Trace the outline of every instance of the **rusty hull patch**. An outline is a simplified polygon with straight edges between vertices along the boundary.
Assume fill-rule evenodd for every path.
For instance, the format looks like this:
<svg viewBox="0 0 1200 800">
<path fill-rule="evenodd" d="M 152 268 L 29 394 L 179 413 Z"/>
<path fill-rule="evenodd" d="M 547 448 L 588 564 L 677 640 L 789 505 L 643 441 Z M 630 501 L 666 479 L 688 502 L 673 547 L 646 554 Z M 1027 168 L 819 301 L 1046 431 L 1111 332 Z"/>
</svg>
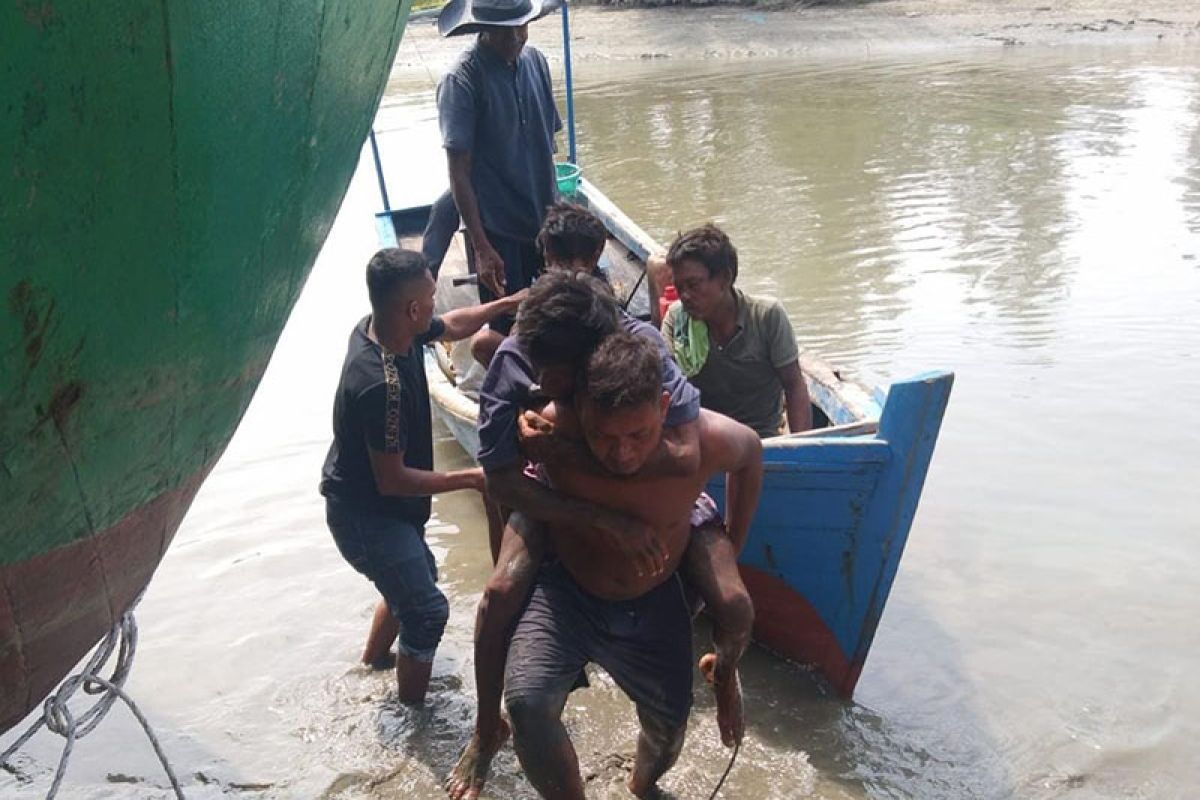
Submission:
<svg viewBox="0 0 1200 800">
<path fill-rule="evenodd" d="M 38 296 L 39 292 L 35 290 L 28 280 L 22 280 L 11 289 L 9 295 L 9 303 L 12 313 L 19 319 L 22 331 L 27 370 L 32 370 L 39 362 L 43 349 L 46 335 L 52 322 L 55 305 L 53 298 L 44 304 L 44 310 L 39 308 Z"/>
<path fill-rule="evenodd" d="M 53 419 L 57 428 L 61 431 L 65 429 L 65 425 L 74 409 L 82 398 L 85 391 L 85 385 L 76 379 L 56 388 L 49 405 L 49 414 Z"/>
</svg>

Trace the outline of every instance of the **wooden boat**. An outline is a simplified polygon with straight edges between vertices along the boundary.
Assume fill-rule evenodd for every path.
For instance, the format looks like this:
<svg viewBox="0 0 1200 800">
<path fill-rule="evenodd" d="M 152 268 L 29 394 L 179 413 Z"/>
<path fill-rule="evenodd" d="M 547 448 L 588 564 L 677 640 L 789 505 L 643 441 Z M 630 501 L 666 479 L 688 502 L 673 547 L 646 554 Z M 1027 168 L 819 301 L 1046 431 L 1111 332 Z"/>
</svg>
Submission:
<svg viewBox="0 0 1200 800">
<path fill-rule="evenodd" d="M 756 605 L 755 639 L 759 644 L 791 660 L 815 668 L 841 697 L 851 697 L 862 670 L 903 553 L 953 382 L 951 372 L 932 372 L 892 385 L 886 394 L 868 392 L 816 358 L 802 355 L 801 364 L 814 405 L 815 431 L 764 440 L 765 477 L 762 498 L 739 566 Z M 617 294 L 635 315 L 648 313 L 649 303 L 643 279 L 645 260 L 661 248 L 592 184 L 583 180 L 577 199 L 605 222 L 611 236 L 601 262 Z M 478 451 L 477 402 L 459 387 L 459 370 L 444 349 L 429 348 L 426 360 L 433 410 L 470 455 Z M 380 212 L 377 217 L 381 245 L 418 248 L 429 207 Z M 454 287 L 454 277 L 466 274 L 465 246 L 460 239 L 455 242 L 439 277 L 439 302 L 443 309 L 477 301 L 473 288 Z M 710 484 L 710 492 L 723 503 L 723 478 Z"/>
<path fill-rule="evenodd" d="M 145 587 L 190 503 L 240 421 L 349 184 L 403 32 L 410 3 L 397 0 L 292 3 L 104 0 L 91 3 L 6 3 L 0 11 L 0 277 L 0 693 L 0 733 L 17 723 L 113 625 Z"/>
</svg>

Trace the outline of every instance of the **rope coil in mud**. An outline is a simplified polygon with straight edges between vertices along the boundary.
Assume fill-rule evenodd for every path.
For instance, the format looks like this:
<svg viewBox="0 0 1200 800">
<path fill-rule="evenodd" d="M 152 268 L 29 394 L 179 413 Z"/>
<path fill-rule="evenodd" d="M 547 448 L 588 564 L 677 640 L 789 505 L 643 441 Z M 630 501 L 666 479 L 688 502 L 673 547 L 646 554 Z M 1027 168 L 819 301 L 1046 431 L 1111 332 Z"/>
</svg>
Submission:
<svg viewBox="0 0 1200 800">
<path fill-rule="evenodd" d="M 127 705 L 145 732 L 170 781 L 175 796 L 181 800 L 185 798 L 177 778 L 152 728 L 138 706 L 123 689 L 132 667 L 137 645 L 138 631 L 133 611 L 142 598 L 138 597 L 95 650 L 81 671 L 65 679 L 43 704 L 42 716 L 8 748 L 0 756 L 0 766 L 4 766 L 42 727 L 66 739 L 56 772 L 46 798 L 52 800 L 58 793 L 76 741 L 94 731 L 119 698 Z M 94 704 L 78 715 L 67 704 L 81 688 L 86 695 L 100 695 Z M 98 675 L 115 651 L 118 655 L 112 673 L 107 679 Z"/>
</svg>

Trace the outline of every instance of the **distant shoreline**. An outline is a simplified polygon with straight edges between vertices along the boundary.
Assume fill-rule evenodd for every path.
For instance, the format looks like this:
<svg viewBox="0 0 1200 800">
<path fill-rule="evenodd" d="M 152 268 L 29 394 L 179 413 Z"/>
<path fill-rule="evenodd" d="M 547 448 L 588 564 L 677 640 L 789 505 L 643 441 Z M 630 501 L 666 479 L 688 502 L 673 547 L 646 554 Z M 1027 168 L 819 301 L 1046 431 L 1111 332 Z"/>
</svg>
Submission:
<svg viewBox="0 0 1200 800">
<path fill-rule="evenodd" d="M 1161 42 L 1169 46 L 1200 46 L 1200 3 L 1195 0 L 1015 0 L 1003 3 L 980 0 L 829 0 L 815 4 L 809 0 L 700 0 L 711 5 L 674 6 L 669 0 L 579 0 L 572 16 L 572 50 L 575 60 L 633 60 L 653 58 L 683 59 L 862 56 L 891 52 L 1031 46 L 1060 46 Z M 440 39 L 432 23 L 436 10 L 415 13 L 395 65 L 398 70 L 445 67 L 464 45 L 463 39 Z M 530 41 L 556 60 L 562 50 L 557 22 L 546 20 L 530 26 Z"/>
</svg>

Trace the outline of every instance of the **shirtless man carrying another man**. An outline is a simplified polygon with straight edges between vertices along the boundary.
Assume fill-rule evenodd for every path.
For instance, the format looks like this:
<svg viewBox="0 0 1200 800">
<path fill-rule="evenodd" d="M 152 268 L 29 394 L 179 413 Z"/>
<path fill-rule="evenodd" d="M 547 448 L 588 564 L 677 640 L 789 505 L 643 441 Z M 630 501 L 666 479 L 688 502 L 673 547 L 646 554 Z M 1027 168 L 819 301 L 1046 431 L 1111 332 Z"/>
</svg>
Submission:
<svg viewBox="0 0 1200 800">
<path fill-rule="evenodd" d="M 691 612 L 678 571 L 697 520 L 693 519 L 696 500 L 708 479 L 720 472 L 727 472 L 727 526 L 745 531 L 757 505 L 763 474 L 761 445 L 753 430 L 721 415 L 703 410 L 699 418 L 700 469 L 687 476 L 634 482 L 621 478 L 638 472 L 660 443 L 670 397 L 663 391 L 660 356 L 653 344 L 642 337 L 617 332 L 603 341 L 588 360 L 574 401 L 549 405 L 544 412 L 564 435 L 578 434 L 610 476 L 561 464 L 546 467 L 548 483 L 569 495 L 603 504 L 650 523 L 663 549 L 666 569 L 659 574 L 638 571 L 608 533 L 592 527 L 586 520 L 545 526 L 555 555 L 539 569 L 535 590 L 513 633 L 505 678 L 505 700 L 512 722 L 516 752 L 531 783 L 546 798 L 582 798 L 584 794 L 575 751 L 560 718 L 567 698 L 587 662 L 600 664 L 636 704 L 641 727 L 635 764 L 627 786 L 637 796 L 647 796 L 680 754 L 692 699 Z M 519 529 L 528 524 L 517 511 L 509 524 Z"/>
</svg>

